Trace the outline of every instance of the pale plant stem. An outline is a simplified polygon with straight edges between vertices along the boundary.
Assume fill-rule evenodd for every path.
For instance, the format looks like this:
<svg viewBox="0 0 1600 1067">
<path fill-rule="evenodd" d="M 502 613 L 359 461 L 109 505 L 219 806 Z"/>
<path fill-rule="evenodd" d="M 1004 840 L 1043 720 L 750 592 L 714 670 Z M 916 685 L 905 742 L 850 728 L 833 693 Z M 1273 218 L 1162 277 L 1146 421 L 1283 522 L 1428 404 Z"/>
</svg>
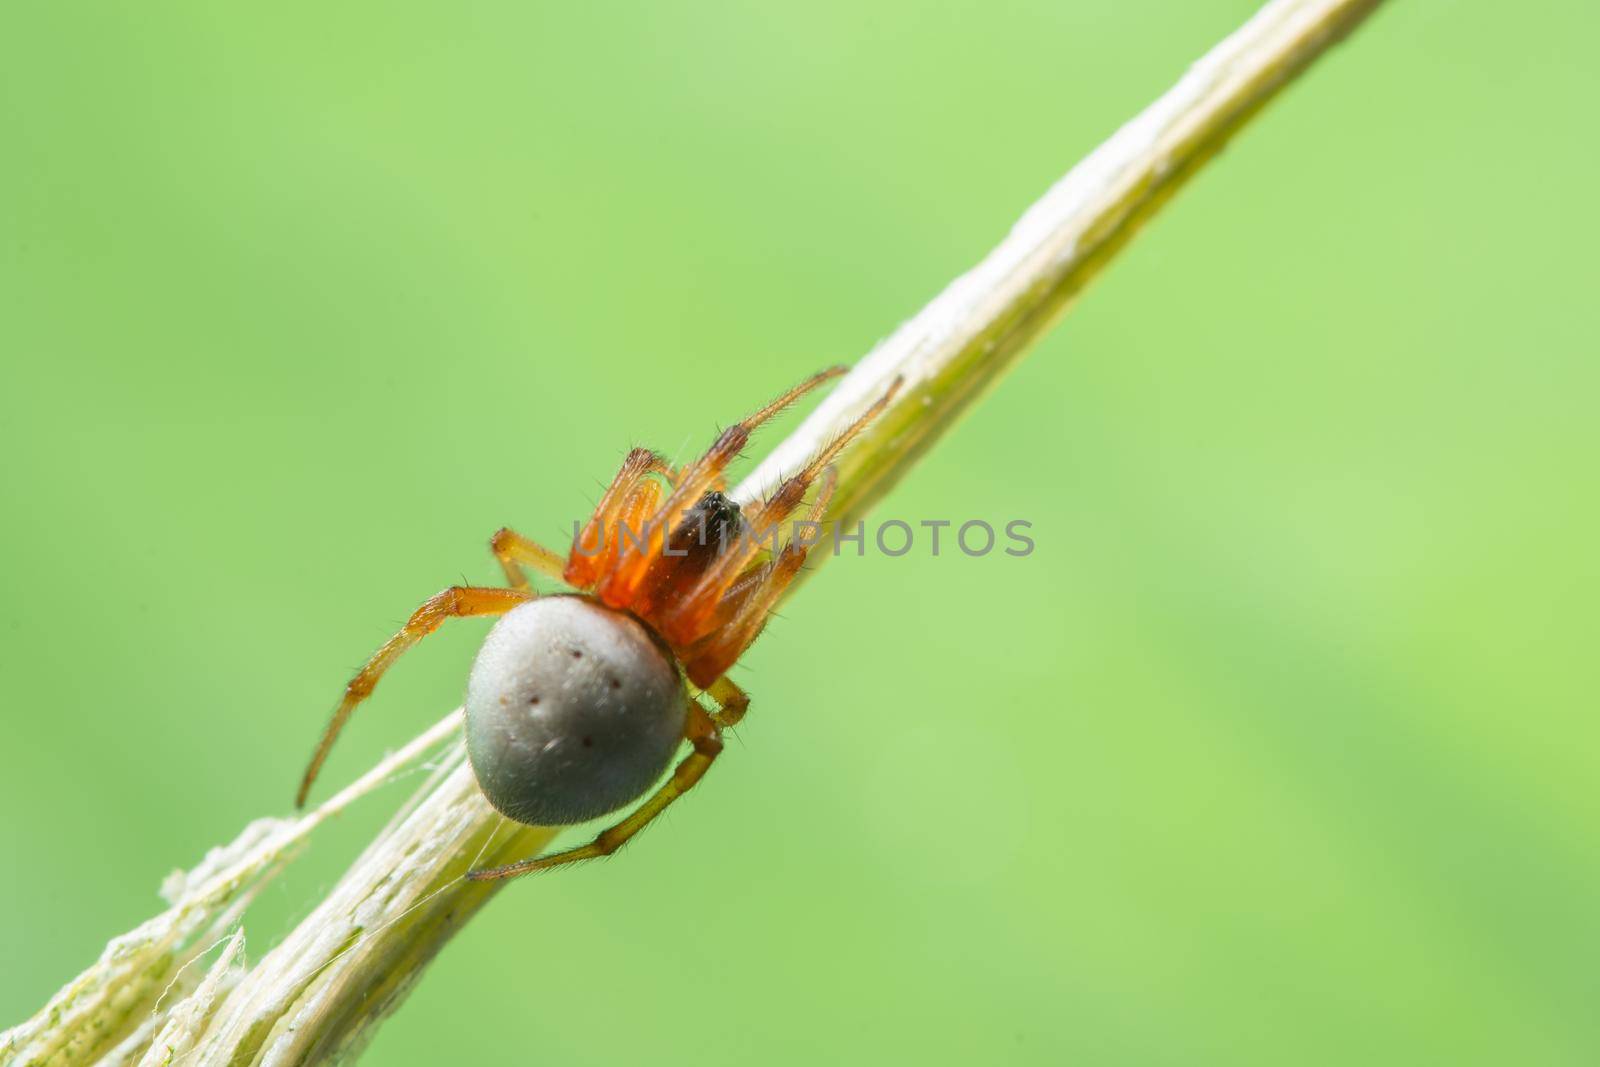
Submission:
<svg viewBox="0 0 1600 1067">
<path fill-rule="evenodd" d="M 1080 162 L 1025 212 L 998 246 L 862 359 L 795 431 L 769 454 L 733 493 L 741 502 L 756 499 L 790 473 L 883 393 L 897 377 L 903 384 L 891 405 L 843 456 L 830 518 L 847 523 L 861 517 L 1055 321 L 1068 304 L 1138 230 L 1253 115 L 1314 60 L 1363 21 L 1381 0 L 1275 0 L 1191 67 L 1173 87 Z"/>
<path fill-rule="evenodd" d="M 469 883 L 465 871 L 531 856 L 547 845 L 555 832 L 508 823 L 483 801 L 456 739 L 459 713 L 454 713 L 316 810 L 297 820 L 264 819 L 165 889 L 170 909 L 110 944 L 98 962 L 66 987 L 36 1016 L 0 1037 L 0 1063 L 75 1063 L 300 1064 L 354 1056 L 409 990 L 429 960 L 503 883 Z M 1039 336 L 1145 221 L 1281 88 L 1371 13 L 1380 0 L 1274 0 L 1192 67 L 1178 83 L 1074 168 L 1029 209 L 995 249 L 865 357 L 802 424 L 755 469 L 735 494 L 753 500 L 832 438 L 896 379 L 903 384 L 885 414 L 839 459 L 840 480 L 829 518 L 851 523 L 882 497 Z M 427 781 L 309 915 L 252 966 L 245 963 L 242 936 L 225 937 L 252 896 L 318 824 L 446 741 L 449 748 Z M 223 946 L 221 959 L 204 969 L 195 962 L 212 945 Z"/>
</svg>

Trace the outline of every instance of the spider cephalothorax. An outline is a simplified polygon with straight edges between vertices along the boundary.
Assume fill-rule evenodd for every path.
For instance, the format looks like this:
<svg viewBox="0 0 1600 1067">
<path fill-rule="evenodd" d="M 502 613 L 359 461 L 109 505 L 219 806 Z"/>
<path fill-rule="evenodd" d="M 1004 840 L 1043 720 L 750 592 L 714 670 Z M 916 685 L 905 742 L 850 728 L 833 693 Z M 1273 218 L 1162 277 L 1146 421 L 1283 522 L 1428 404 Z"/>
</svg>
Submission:
<svg viewBox="0 0 1600 1067">
<path fill-rule="evenodd" d="M 506 528 L 495 533 L 490 547 L 505 571 L 509 588 L 452 586 L 426 601 L 350 682 L 302 779 L 297 804 L 303 802 L 336 736 L 395 659 L 449 617 L 503 615 L 486 639 L 469 677 L 465 710 L 469 758 L 489 802 L 511 819 L 534 825 L 571 825 L 620 809 L 644 794 L 686 740 L 692 749 L 646 802 L 584 846 L 472 874 L 475 879 L 502 878 L 611 853 L 699 780 L 722 749 L 721 731 L 742 719 L 750 700 L 725 673 L 759 634 L 778 599 L 803 565 L 810 543 L 778 532 L 814 488 L 807 518 L 814 524 L 824 515 L 835 484 L 834 458 L 888 402 L 893 389 L 765 499 L 743 509 L 725 494 L 724 472 L 759 425 L 841 370 L 821 372 L 720 434 L 706 455 L 677 471 L 649 449 L 632 450 L 565 558 Z M 523 567 L 566 582 L 573 593 L 536 596 Z M 708 710 L 691 687 L 715 703 Z"/>
</svg>

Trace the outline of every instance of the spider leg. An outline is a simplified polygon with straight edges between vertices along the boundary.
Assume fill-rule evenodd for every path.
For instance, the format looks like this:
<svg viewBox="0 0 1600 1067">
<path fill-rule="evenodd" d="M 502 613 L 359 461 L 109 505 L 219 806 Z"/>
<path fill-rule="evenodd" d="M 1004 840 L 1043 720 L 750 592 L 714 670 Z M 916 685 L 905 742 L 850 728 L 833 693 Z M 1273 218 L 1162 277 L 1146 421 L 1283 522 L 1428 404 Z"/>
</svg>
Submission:
<svg viewBox="0 0 1600 1067">
<path fill-rule="evenodd" d="M 633 602 L 654 560 L 661 558 L 666 536 L 715 483 L 725 469 L 742 451 L 754 430 L 810 391 L 830 379 L 845 373 L 846 367 L 833 367 L 813 375 L 761 409 L 722 432 L 706 454 L 683 470 L 667 500 L 655 514 L 646 543 L 625 548 L 597 590 L 602 600 L 611 607 L 629 607 Z M 664 578 L 670 569 L 657 568 L 657 578 Z"/>
<path fill-rule="evenodd" d="M 588 844 L 560 852 L 499 867 L 470 871 L 467 878 L 476 881 L 506 879 L 570 863 L 611 855 L 665 810 L 668 806 L 698 783 L 723 749 L 720 727 L 698 702 L 691 699 L 685 736 L 693 750 L 677 765 L 669 779 L 641 805 L 620 821 L 601 832 Z"/>
<path fill-rule="evenodd" d="M 837 437 L 819 452 L 797 473 L 780 484 L 772 494 L 749 512 L 746 518 L 749 535 L 738 539 L 704 573 L 694 587 L 665 613 L 661 621 L 663 634 L 675 644 L 689 644 L 708 631 L 707 624 L 730 585 L 757 555 L 770 532 L 796 509 L 812 484 L 854 438 L 882 412 L 898 390 L 901 383 L 898 377 L 882 396 Z"/>
<path fill-rule="evenodd" d="M 684 666 L 689 679 L 697 685 L 710 681 L 712 688 L 726 680 L 725 673 L 759 635 L 779 598 L 803 566 L 812 543 L 801 538 L 797 529 L 785 543 L 782 549 L 767 567 L 759 585 L 745 596 L 731 616 L 687 654 Z M 837 480 L 836 468 L 829 466 L 823 471 L 818 493 L 809 511 L 808 522 L 817 527 L 829 503 Z"/>
<path fill-rule="evenodd" d="M 575 539 L 565 565 L 563 578 L 577 588 L 590 589 L 612 568 L 619 551 L 624 529 L 638 535 L 644 519 L 653 512 L 660 499 L 661 488 L 655 476 L 671 476 L 671 471 L 664 457 L 650 449 L 636 448 L 629 453 L 586 526 Z"/>
<path fill-rule="evenodd" d="M 715 700 L 719 707 L 718 711 L 710 713 L 711 719 L 719 729 L 726 729 L 737 725 L 743 718 L 750 704 L 750 699 L 743 689 L 725 675 L 718 678 L 703 690 Z"/>
<path fill-rule="evenodd" d="M 304 773 L 296 798 L 296 808 L 302 807 L 331 747 L 358 704 L 369 696 L 383 675 L 399 656 L 450 618 L 501 614 L 532 598 L 532 593 L 509 589 L 452 586 L 428 599 L 414 612 L 404 627 L 379 649 L 349 683 Z"/>
<path fill-rule="evenodd" d="M 559 554 L 504 526 L 491 537 L 490 548 L 504 570 L 510 586 L 519 591 L 528 592 L 532 589 L 524 566 L 531 566 L 538 572 L 549 577 L 560 579 L 564 577 L 565 562 Z"/>
</svg>

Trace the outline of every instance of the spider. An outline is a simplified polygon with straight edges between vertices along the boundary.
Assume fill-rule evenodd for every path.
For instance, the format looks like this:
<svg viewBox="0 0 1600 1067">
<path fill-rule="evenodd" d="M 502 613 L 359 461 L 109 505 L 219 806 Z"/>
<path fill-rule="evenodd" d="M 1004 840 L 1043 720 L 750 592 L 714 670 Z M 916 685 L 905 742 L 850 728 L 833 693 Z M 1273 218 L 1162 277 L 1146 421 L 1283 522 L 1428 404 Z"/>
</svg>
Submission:
<svg viewBox="0 0 1600 1067">
<path fill-rule="evenodd" d="M 703 457 L 676 471 L 651 449 L 632 449 L 565 557 L 505 527 L 489 543 L 510 588 L 451 586 L 425 601 L 349 682 L 304 774 L 295 803 L 301 808 L 336 737 L 397 658 L 450 618 L 499 615 L 470 670 L 464 707 L 468 758 L 482 793 L 501 814 L 523 824 L 554 827 L 579 824 L 626 808 L 660 779 L 684 741 L 691 747 L 666 780 L 639 806 L 582 846 L 468 874 L 474 880 L 504 879 L 613 853 L 701 780 L 723 749 L 722 732 L 744 718 L 750 699 L 725 673 L 758 637 L 779 597 L 800 570 L 811 544 L 796 531 L 779 548 L 773 530 L 797 511 L 814 485 L 808 520 L 818 524 L 837 484 L 833 459 L 891 401 L 899 382 L 767 497 L 744 511 L 725 494 L 724 472 L 759 426 L 846 368 L 817 373 L 720 434 Z M 573 593 L 535 594 L 524 567 L 565 582 Z M 716 704 L 710 711 L 690 688 Z"/>
</svg>

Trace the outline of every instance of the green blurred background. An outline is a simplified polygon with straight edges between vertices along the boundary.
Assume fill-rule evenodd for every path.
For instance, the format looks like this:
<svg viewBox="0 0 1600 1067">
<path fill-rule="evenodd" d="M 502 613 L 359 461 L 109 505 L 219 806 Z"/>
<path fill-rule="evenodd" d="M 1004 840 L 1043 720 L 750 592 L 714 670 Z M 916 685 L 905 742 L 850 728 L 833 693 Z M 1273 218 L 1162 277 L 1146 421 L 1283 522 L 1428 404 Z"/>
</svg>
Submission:
<svg viewBox="0 0 1600 1067">
<path fill-rule="evenodd" d="M 1167 211 L 1049 338 L 881 507 L 877 517 L 1031 520 L 1032 557 L 842 558 L 806 587 L 737 674 L 757 704 L 708 784 L 619 860 L 515 885 L 453 943 L 370 1051 L 370 1062 L 733 1063 L 1594 1063 L 1600 1055 L 1596 501 L 1595 7 L 1572 0 L 1503 5 L 1395 2 L 1274 106 Z M 9 0 L 0 13 L 0 583 L 5 724 L 0 1024 L 21 1020 L 120 932 L 158 910 L 157 884 L 259 815 L 285 812 L 304 758 L 348 672 L 424 597 L 455 579 L 494 580 L 485 539 L 501 523 L 559 543 L 634 442 L 682 455 L 742 411 L 822 364 L 853 359 L 990 248 L 1024 206 L 1254 9 L 1248 0 L 593 5 L 489 3 L 84 4 Z M 329 764 L 330 789 L 455 704 L 482 623 L 443 634 L 396 672 Z M 391 784 L 319 838 L 250 916 L 249 953 L 263 954 L 416 782 Z"/>
</svg>

